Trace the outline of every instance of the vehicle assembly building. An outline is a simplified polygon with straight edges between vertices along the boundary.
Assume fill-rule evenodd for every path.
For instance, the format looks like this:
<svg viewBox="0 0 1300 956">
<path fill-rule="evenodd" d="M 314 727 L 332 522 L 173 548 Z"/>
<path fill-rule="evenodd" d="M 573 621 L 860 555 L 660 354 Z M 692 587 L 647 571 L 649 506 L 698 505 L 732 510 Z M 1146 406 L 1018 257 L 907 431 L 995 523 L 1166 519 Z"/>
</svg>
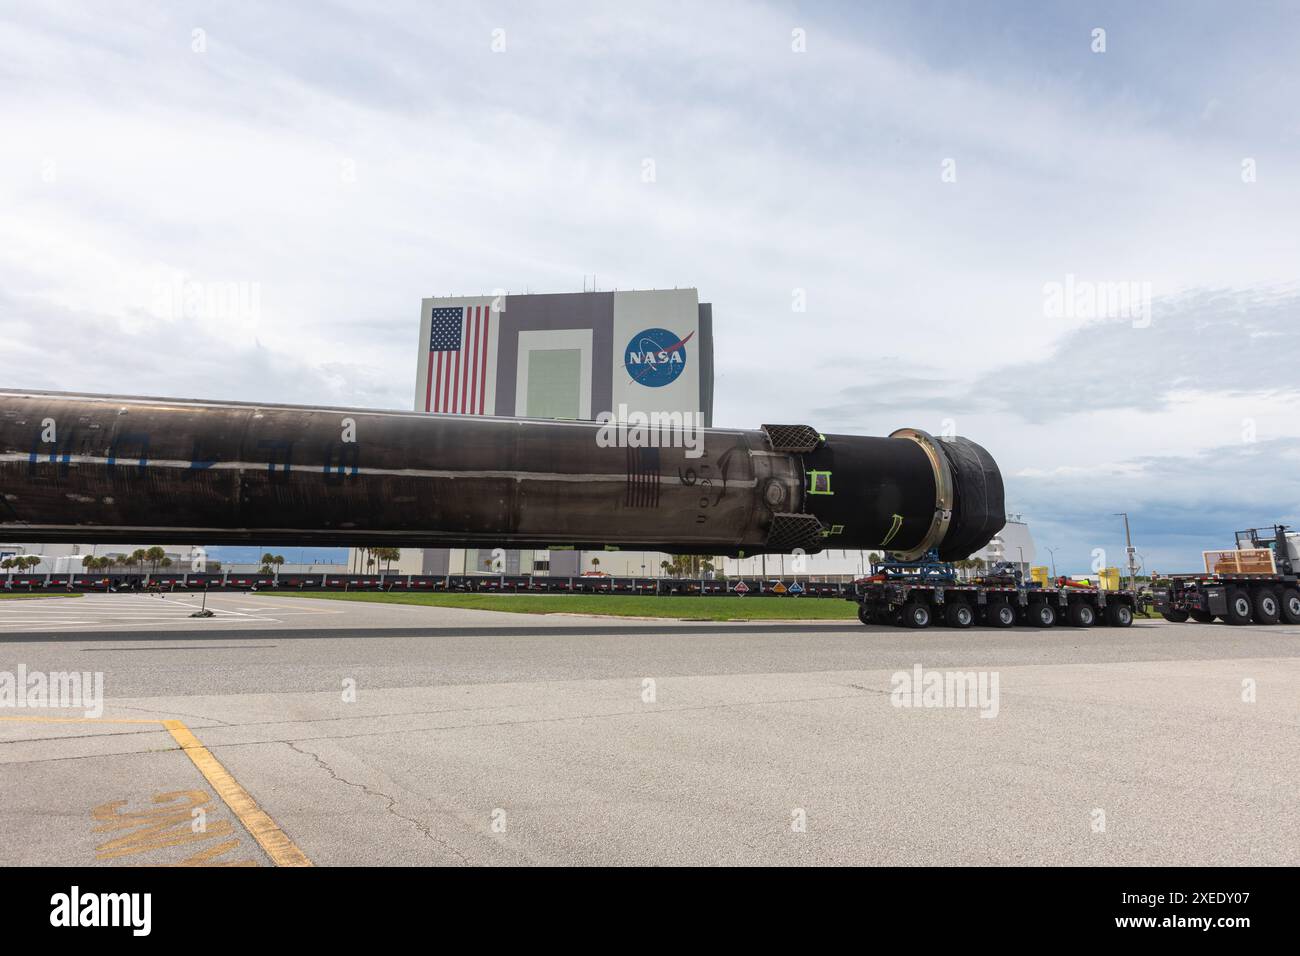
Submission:
<svg viewBox="0 0 1300 956">
<path fill-rule="evenodd" d="M 427 413 L 592 421 L 604 412 L 619 420 L 633 413 L 678 413 L 697 416 L 705 428 L 712 424 L 714 380 L 713 306 L 699 301 L 697 289 L 676 289 L 424 298 L 421 305 L 412 408 Z M 546 573 L 568 576 L 596 567 L 628 574 L 653 572 L 667 556 L 659 552 L 583 555 L 581 550 L 516 549 L 499 542 L 488 548 L 407 550 L 398 564 L 403 571 L 436 575 L 470 573 Z"/>
</svg>

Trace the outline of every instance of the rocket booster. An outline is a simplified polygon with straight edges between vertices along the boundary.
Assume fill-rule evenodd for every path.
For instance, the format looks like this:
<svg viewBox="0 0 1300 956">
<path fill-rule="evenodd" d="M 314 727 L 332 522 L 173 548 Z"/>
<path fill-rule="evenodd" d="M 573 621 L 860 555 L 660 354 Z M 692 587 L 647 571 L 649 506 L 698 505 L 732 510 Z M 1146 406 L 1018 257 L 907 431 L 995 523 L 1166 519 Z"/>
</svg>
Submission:
<svg viewBox="0 0 1300 956">
<path fill-rule="evenodd" d="M 887 437 L 824 435 L 808 425 L 765 425 L 756 430 L 696 429 L 670 415 L 621 423 L 448 416 L 409 412 L 0 390 L 0 539 L 40 542 L 199 544 L 296 544 L 326 546 L 605 548 L 733 555 L 869 549 L 912 559 L 934 548 L 944 560 L 965 557 L 985 545 L 1004 524 L 1003 485 L 997 465 L 982 447 L 960 436 L 939 439 L 917 429 L 902 429 Z"/>
</svg>

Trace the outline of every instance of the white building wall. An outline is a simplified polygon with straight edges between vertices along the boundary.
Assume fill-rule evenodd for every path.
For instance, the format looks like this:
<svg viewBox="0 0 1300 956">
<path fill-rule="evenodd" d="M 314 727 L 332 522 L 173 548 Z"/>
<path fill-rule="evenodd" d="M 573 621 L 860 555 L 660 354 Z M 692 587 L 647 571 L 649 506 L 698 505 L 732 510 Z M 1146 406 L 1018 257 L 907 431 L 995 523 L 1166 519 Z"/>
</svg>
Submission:
<svg viewBox="0 0 1300 956">
<path fill-rule="evenodd" d="M 699 303 L 697 289 L 616 292 L 614 296 L 612 408 L 608 409 L 618 417 L 620 405 L 626 405 L 629 412 L 669 412 L 696 413 L 700 411 L 699 344 Z M 671 383 L 651 388 L 633 379 L 626 366 L 627 348 L 637 334 L 654 328 L 670 330 L 684 339 L 687 358 L 679 375 Z"/>
<path fill-rule="evenodd" d="M 715 560 L 715 566 L 729 577 L 751 577 L 765 579 L 822 578 L 858 577 L 870 572 L 870 551 L 831 549 L 812 555 L 772 554 L 741 558 L 721 558 Z"/>
<path fill-rule="evenodd" d="M 127 555 L 139 549 L 147 550 L 153 545 L 141 544 L 108 544 L 28 543 L 0 543 L 0 559 L 21 555 L 29 555 L 41 557 L 41 563 L 26 573 L 81 573 L 85 570 L 81 563 L 86 556 L 97 557 Z M 202 550 L 192 547 L 168 546 L 164 548 L 165 555 L 173 562 L 168 571 L 191 571 L 196 553 Z"/>
</svg>

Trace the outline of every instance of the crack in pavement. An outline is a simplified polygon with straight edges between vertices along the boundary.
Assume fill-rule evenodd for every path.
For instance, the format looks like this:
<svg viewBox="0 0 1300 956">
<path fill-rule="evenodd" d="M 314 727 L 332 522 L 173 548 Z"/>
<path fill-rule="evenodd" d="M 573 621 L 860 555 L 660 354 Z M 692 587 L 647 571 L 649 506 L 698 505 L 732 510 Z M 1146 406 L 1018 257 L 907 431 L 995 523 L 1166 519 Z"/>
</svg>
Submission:
<svg viewBox="0 0 1300 956">
<path fill-rule="evenodd" d="M 387 801 L 386 812 L 412 825 L 425 837 L 457 857 L 465 865 L 472 865 L 470 860 L 458 849 L 435 835 L 427 824 L 415 818 L 399 813 L 396 809 L 397 801 L 395 797 L 364 784 L 348 780 L 340 776 L 319 754 L 301 748 L 291 741 L 279 741 L 284 743 L 292 750 L 300 754 L 310 757 L 336 781 L 360 790 L 369 795 L 380 797 Z"/>
<path fill-rule="evenodd" d="M 127 711 L 137 711 L 159 715 L 171 719 L 185 718 L 190 721 L 212 721 L 215 725 L 230 726 L 229 722 L 221 719 L 204 715 L 188 714 L 172 710 L 159 711 L 132 705 L 114 705 L 118 708 Z M 199 726 L 191 725 L 192 730 L 203 729 Z"/>
<path fill-rule="evenodd" d="M 27 760 L 8 760 L 0 761 L 0 767 L 32 765 L 74 760 L 91 760 L 129 756 L 152 755 L 175 752 L 184 753 L 184 748 L 174 744 L 170 746 L 132 751 L 117 751 L 98 754 L 80 754 L 58 757 L 45 757 Z M 56 739 L 54 738 L 35 738 L 39 740 Z"/>
<path fill-rule="evenodd" d="M 726 710 L 775 704 L 797 704 L 844 700 L 863 700 L 861 694 L 839 694 L 827 696 L 798 697 L 710 704 L 672 706 L 656 704 L 647 706 L 641 710 L 599 712 L 509 720 L 437 725 L 429 727 L 408 727 L 344 734 L 323 734 L 291 738 L 301 741 L 322 740 L 338 741 L 415 732 L 449 731 L 535 725 L 612 718 L 656 716 L 713 710 Z M 268 740 L 255 739 L 223 742 L 216 746 L 227 747 L 259 746 L 269 743 L 288 743 L 287 739 L 275 738 Z M 291 723 L 312 724 L 317 722 L 309 718 L 304 719 L 266 722 L 272 724 L 287 724 Z M 245 725 L 230 725 L 231 730 Z M 367 717 L 349 718 L 363 721 Z"/>
</svg>

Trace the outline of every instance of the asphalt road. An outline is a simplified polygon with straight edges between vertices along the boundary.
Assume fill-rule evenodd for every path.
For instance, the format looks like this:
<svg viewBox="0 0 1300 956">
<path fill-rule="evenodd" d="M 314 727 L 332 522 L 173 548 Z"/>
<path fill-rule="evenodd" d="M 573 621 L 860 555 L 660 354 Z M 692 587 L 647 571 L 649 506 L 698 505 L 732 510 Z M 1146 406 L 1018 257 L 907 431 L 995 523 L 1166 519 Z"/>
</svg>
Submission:
<svg viewBox="0 0 1300 956">
<path fill-rule="evenodd" d="M 848 624 L 693 624 L 511 614 L 249 595 L 210 597 L 216 619 L 191 619 L 183 599 L 109 595 L 67 600 L 0 602 L 0 673 L 101 672 L 107 701 L 102 716 L 71 709 L 0 708 L 0 863 L 119 864 L 190 861 L 265 864 L 306 858 L 317 864 L 666 863 L 800 863 L 1295 864 L 1300 862 L 1300 693 L 1300 629 L 1140 622 L 1130 629 L 904 630 Z M 920 665 L 923 678 L 968 673 L 985 694 L 944 706 L 903 706 L 895 691 Z M 232 812 L 214 763 L 261 806 L 265 819 L 244 820 Z"/>
</svg>

